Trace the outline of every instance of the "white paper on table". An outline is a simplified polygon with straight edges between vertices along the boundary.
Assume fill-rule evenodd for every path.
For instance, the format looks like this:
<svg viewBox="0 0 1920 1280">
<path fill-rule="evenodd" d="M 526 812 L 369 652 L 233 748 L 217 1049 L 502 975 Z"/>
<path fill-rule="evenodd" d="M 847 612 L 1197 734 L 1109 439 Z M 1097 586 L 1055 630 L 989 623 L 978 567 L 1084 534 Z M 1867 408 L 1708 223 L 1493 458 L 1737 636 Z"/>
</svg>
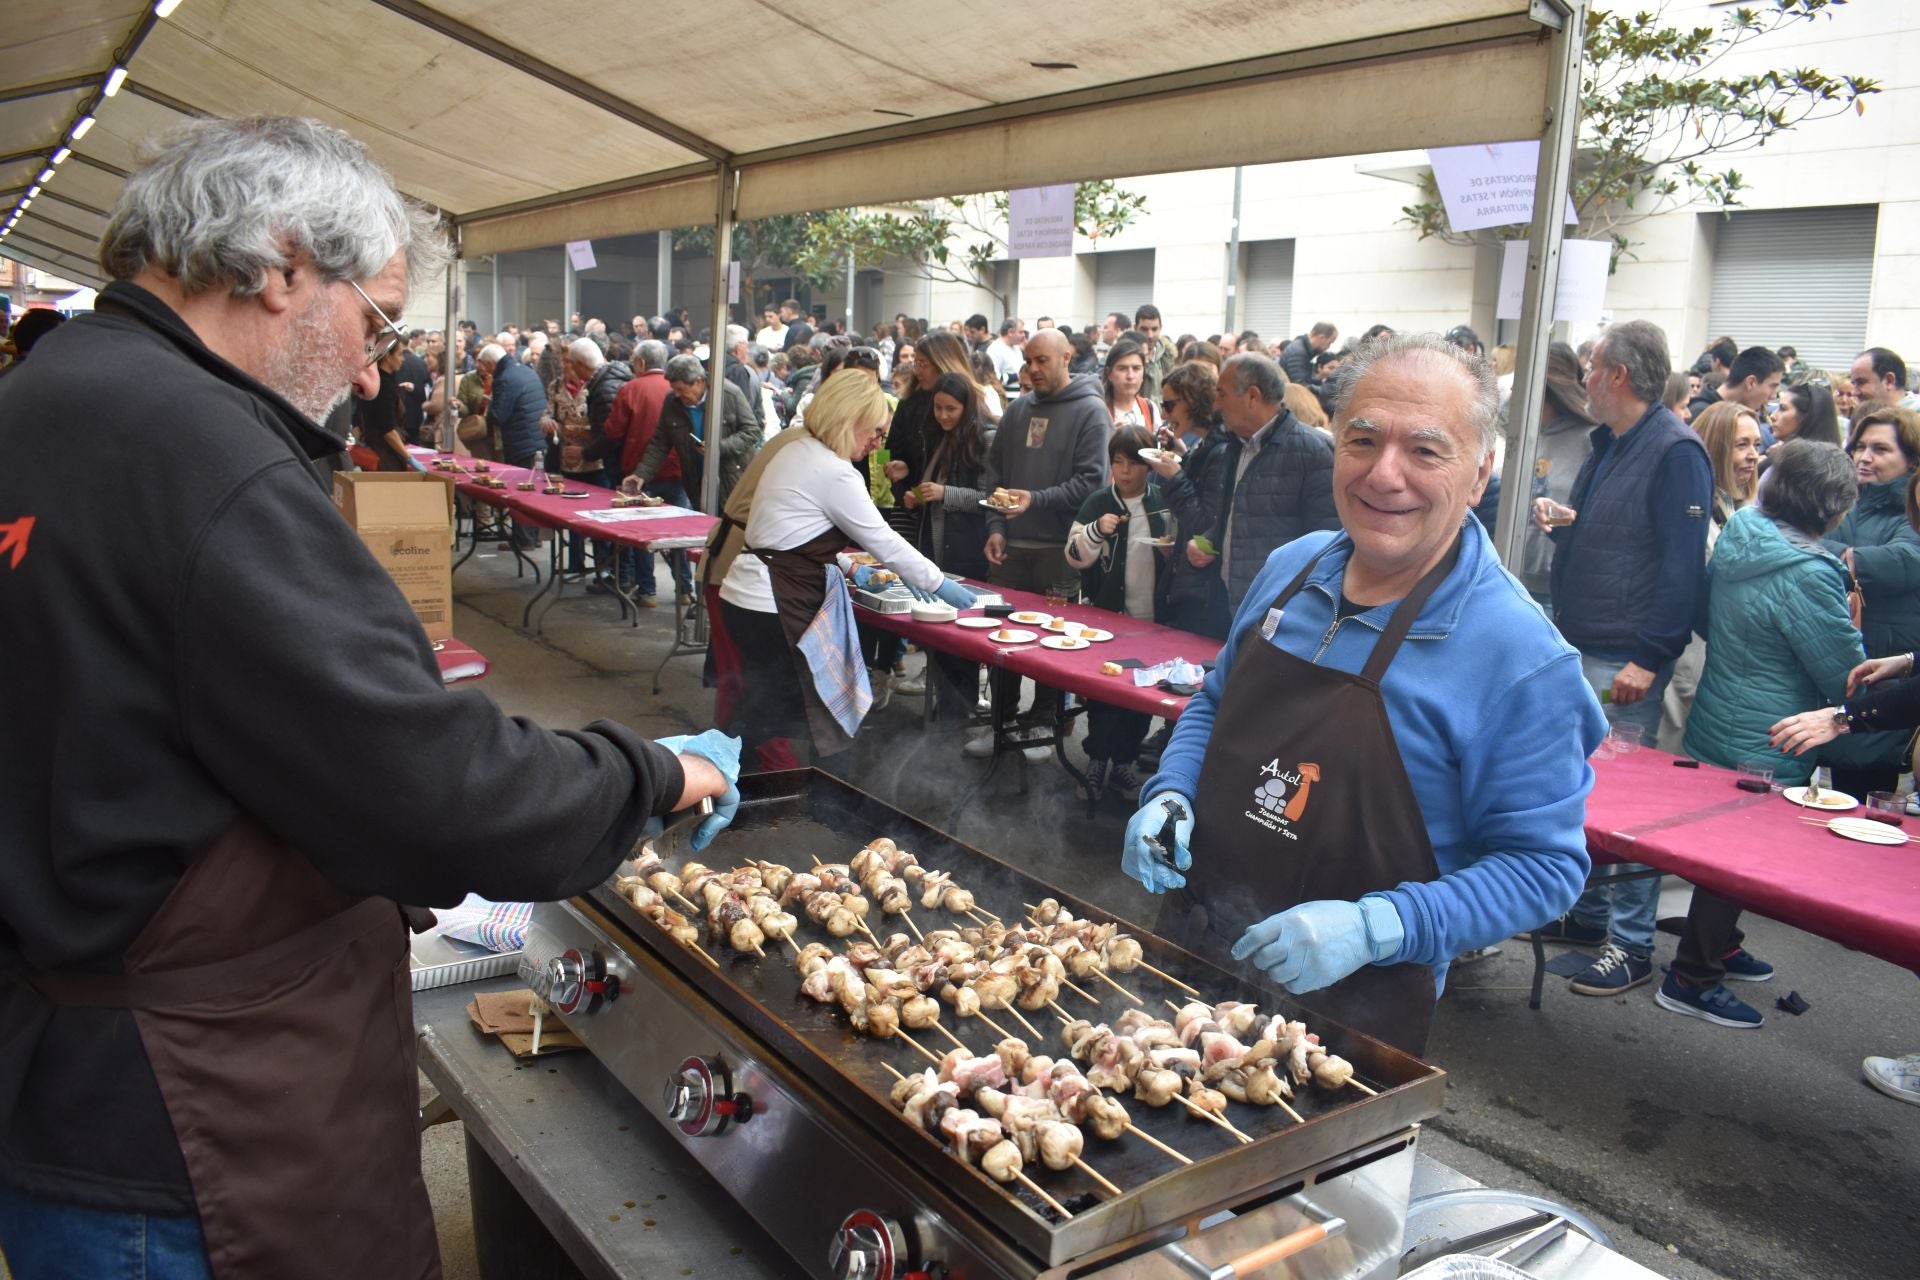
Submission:
<svg viewBox="0 0 1920 1280">
<path fill-rule="evenodd" d="M 689 517 L 698 513 L 672 505 L 661 505 L 649 507 L 630 507 L 587 510 L 578 513 L 583 517 L 601 523 L 620 523 L 636 521 Z"/>
<path fill-rule="evenodd" d="M 1613 245 L 1610 241 L 1563 240 L 1553 319 L 1584 326 L 1598 320 L 1602 313 Z M 1504 244 L 1496 319 L 1517 319 L 1521 317 L 1529 240 L 1513 240 Z"/>
<path fill-rule="evenodd" d="M 1539 141 L 1531 140 L 1428 149 L 1427 153 L 1451 231 L 1462 233 L 1487 227 L 1528 223 L 1532 221 L 1534 192 L 1537 178 Z M 1569 196 L 1564 217 L 1569 226 L 1579 219 Z"/>
</svg>

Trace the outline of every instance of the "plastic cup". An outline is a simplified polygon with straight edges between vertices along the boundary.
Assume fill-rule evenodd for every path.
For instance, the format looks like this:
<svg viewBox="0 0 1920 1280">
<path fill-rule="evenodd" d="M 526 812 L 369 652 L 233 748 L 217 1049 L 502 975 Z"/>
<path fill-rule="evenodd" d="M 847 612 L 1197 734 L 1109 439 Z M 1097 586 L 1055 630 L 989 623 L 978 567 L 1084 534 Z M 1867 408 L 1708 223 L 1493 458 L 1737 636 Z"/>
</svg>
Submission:
<svg viewBox="0 0 1920 1280">
<path fill-rule="evenodd" d="M 1904 799 L 1899 793 L 1891 791 L 1874 791 L 1867 794 L 1864 816 L 1876 821 L 1882 822 L 1898 828 L 1904 828 L 1905 806 Z"/>
<path fill-rule="evenodd" d="M 1740 762 L 1736 786 L 1741 790 L 1761 794 L 1775 790 L 1774 778 L 1775 774 L 1774 765 L 1770 759 L 1760 758 Z"/>
<path fill-rule="evenodd" d="M 1621 755 L 1637 752 L 1642 747 L 1643 731 L 1641 726 L 1633 724 L 1616 724 L 1610 727 L 1609 736 L 1614 753 Z"/>
</svg>

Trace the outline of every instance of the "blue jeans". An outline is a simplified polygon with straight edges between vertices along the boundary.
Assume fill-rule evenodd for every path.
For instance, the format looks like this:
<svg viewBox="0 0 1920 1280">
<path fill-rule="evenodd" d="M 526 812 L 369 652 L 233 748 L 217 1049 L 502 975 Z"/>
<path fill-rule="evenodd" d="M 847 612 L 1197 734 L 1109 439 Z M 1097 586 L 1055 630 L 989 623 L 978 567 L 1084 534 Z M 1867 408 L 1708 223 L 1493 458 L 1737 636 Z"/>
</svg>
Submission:
<svg viewBox="0 0 1920 1280">
<path fill-rule="evenodd" d="M 1629 955 L 1641 959 L 1651 958 L 1661 878 L 1657 876 L 1613 885 L 1599 885 L 1586 890 L 1571 909 L 1571 918 L 1580 925 L 1607 929 L 1611 942 Z M 1610 724 L 1636 725 L 1641 728 L 1643 745 L 1650 747 L 1656 738 L 1662 712 L 1662 699 L 1673 672 L 1672 661 L 1657 669 L 1654 681 L 1643 700 L 1622 706 L 1608 701 L 1601 706 Z M 1630 662 L 1630 655 L 1581 652 L 1582 673 L 1597 695 L 1610 687 L 1617 672 Z M 1644 864 L 1626 862 L 1601 873 L 1646 871 Z"/>
<path fill-rule="evenodd" d="M 621 573 L 636 583 L 636 595 L 650 597 L 656 595 L 657 586 L 653 553 L 642 553 L 636 548 L 623 548 L 621 555 Z M 644 491 L 670 504 L 694 510 L 685 487 L 678 481 L 656 481 L 644 485 Z M 691 594 L 692 588 L 690 561 L 684 551 L 670 551 L 665 553 L 678 594 Z"/>
<path fill-rule="evenodd" d="M 27 1197 L 0 1188 L 0 1251 L 15 1280 L 58 1280 L 79 1276 L 98 1280 L 212 1280 L 197 1215 L 167 1216 L 97 1210 Z"/>
</svg>

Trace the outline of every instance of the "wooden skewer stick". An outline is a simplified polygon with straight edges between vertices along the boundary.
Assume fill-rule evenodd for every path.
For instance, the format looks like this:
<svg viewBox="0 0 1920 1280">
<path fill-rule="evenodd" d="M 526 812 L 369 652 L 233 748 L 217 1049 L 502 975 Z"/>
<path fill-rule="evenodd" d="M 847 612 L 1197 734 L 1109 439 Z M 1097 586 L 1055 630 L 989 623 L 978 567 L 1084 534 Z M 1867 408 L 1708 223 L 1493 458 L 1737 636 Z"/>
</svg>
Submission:
<svg viewBox="0 0 1920 1280">
<path fill-rule="evenodd" d="M 1092 995 L 1069 980 L 1064 978 L 1060 980 L 1062 986 L 1092 1003 L 1097 1005 L 1101 1003 L 1100 998 Z"/>
<path fill-rule="evenodd" d="M 1190 1098 L 1180 1094 L 1176 1099 L 1196 1115 L 1213 1123 L 1231 1132 L 1242 1144 L 1250 1144 L 1253 1140 L 1219 1115 L 1200 1106 Z"/>
<path fill-rule="evenodd" d="M 1043 1043 L 1044 1039 L 1035 1027 L 1023 1017 L 1019 1010 L 1010 1004 L 1003 1006 L 1005 1012 L 1009 1014 L 1027 1030 L 1037 1043 Z"/>
<path fill-rule="evenodd" d="M 1113 987 L 1136 1005 L 1144 1005 L 1143 1000 L 1123 986 L 1112 979 L 1102 969 L 1096 968 L 1091 970 L 1092 974 Z"/>
<path fill-rule="evenodd" d="M 1164 1003 L 1177 1014 L 1181 1011 L 1182 1006 L 1176 1005 L 1173 1001 L 1163 999 L 1163 1003 Z"/>
<path fill-rule="evenodd" d="M 908 926 L 916 937 L 921 943 L 925 943 L 925 936 L 914 921 L 908 911 L 902 911 L 899 916 Z"/>
<path fill-rule="evenodd" d="M 765 958 L 765 952 L 758 943 L 753 943 L 752 948 L 756 955 L 763 959 Z"/>
<path fill-rule="evenodd" d="M 685 905 L 697 915 L 703 915 L 706 913 L 688 898 L 677 891 L 672 891 L 672 895 Z"/>
<path fill-rule="evenodd" d="M 697 953 L 709 963 L 717 969 L 719 966 L 712 956 L 703 949 L 696 943 L 689 942 L 686 945 Z"/>
<path fill-rule="evenodd" d="M 1141 1130 L 1130 1122 L 1126 1126 L 1126 1131 L 1140 1138 L 1154 1147 L 1185 1165 L 1192 1165 L 1192 1160 L 1164 1143 Z"/>
<path fill-rule="evenodd" d="M 1062 1205 L 1023 1172 L 1017 1172 L 1014 1176 L 1023 1185 L 1032 1192 L 1044 1203 L 1064 1219 L 1070 1219 L 1073 1215 Z"/>
<path fill-rule="evenodd" d="M 983 1011 L 972 1015 L 984 1023 L 1004 1040 L 1014 1038 L 1004 1029 L 987 1017 Z"/>
<path fill-rule="evenodd" d="M 974 920 L 977 925 L 984 927 L 990 924 L 988 920 L 973 910 L 952 914 L 963 914 Z"/>
<path fill-rule="evenodd" d="M 1117 1198 L 1124 1194 L 1121 1189 L 1096 1171 L 1080 1157 L 1074 1157 L 1074 1165 L 1102 1188 Z"/>
<path fill-rule="evenodd" d="M 1378 1096 L 1378 1091 L 1356 1079 L 1350 1077 L 1347 1082 L 1351 1086 L 1361 1091 L 1368 1096 Z"/>
<path fill-rule="evenodd" d="M 903 1080 L 907 1077 L 890 1064 L 883 1061 L 880 1064 L 898 1080 Z"/>
<path fill-rule="evenodd" d="M 1297 1123 L 1304 1123 L 1304 1118 L 1283 1099 L 1276 1099 L 1275 1104 L 1287 1114 Z"/>
<path fill-rule="evenodd" d="M 981 907 L 976 903 L 975 909 L 997 923 L 1004 923 L 1003 919 L 988 909 Z"/>
<path fill-rule="evenodd" d="M 895 1035 L 937 1066 L 943 1060 L 938 1056 L 934 1055 L 915 1040 L 903 1030 L 896 1030 Z"/>
<path fill-rule="evenodd" d="M 1143 961 L 1139 961 L 1136 966 L 1152 973 L 1174 986 L 1179 988 L 1198 998 L 1201 994 L 1197 990 L 1153 966 Z"/>
<path fill-rule="evenodd" d="M 1047 1000 L 1047 1006 L 1063 1019 L 1063 1021 L 1070 1024 L 1074 1019 L 1056 1002 L 1052 1000 Z"/>
<path fill-rule="evenodd" d="M 780 939 L 786 941 L 793 949 L 797 956 L 800 949 L 792 936 L 791 932 L 787 932 L 779 935 Z"/>
<path fill-rule="evenodd" d="M 957 1047 L 972 1057 L 977 1057 L 973 1050 L 962 1041 L 941 1023 L 936 1022 L 931 1025 L 948 1039 Z"/>
</svg>

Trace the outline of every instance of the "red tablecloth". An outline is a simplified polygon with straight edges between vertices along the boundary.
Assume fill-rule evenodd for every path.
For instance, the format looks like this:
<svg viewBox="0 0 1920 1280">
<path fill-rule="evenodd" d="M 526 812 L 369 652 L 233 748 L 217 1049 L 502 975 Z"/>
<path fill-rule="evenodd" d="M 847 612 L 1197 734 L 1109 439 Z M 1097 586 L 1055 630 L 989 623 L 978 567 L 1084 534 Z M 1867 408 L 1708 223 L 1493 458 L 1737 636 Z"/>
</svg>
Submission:
<svg viewBox="0 0 1920 1280">
<path fill-rule="evenodd" d="M 954 623 L 919 623 L 906 614 L 883 614 L 862 607 L 857 610 L 861 620 L 903 635 L 919 646 L 1018 673 L 1048 687 L 1066 690 L 1103 703 L 1176 719 L 1190 700 L 1158 688 L 1135 687 L 1130 669 L 1112 677 L 1099 673 L 1102 663 L 1135 657 L 1150 665 L 1178 656 L 1196 664 L 1215 658 L 1221 642 L 1079 603 L 1050 609 L 1037 594 L 989 586 L 1017 610 L 1030 610 L 1114 632 L 1115 639 L 1072 651 L 1046 649 L 1037 641 L 1013 645 L 991 640 L 992 630 L 963 628 Z M 1004 626 L 1049 634 L 1041 628 L 1008 622 Z M 960 616 L 981 616 L 981 610 L 968 610 Z"/>
<path fill-rule="evenodd" d="M 517 515 L 527 523 L 544 529 L 577 531 L 594 539 L 646 550 L 659 543 L 682 541 L 704 543 L 716 519 L 698 511 L 689 515 L 604 523 L 585 517 L 587 511 L 613 509 L 614 491 L 569 480 L 568 491 L 587 493 L 588 497 L 576 499 L 549 496 L 541 492 L 520 490 L 515 486 L 529 474 L 527 470 L 490 462 L 490 474 L 510 487 L 500 490 L 479 484 L 477 477 L 456 472 L 436 470 L 432 473 L 449 479 L 463 495 Z M 460 465 L 470 467 L 473 459 L 461 458 Z"/>
<path fill-rule="evenodd" d="M 483 678 L 490 671 L 490 664 L 486 658 L 470 646 L 456 639 L 451 638 L 436 644 L 435 654 L 444 682 L 449 685 L 465 681 Z"/>
<path fill-rule="evenodd" d="M 1876 846 L 1849 840 L 1800 820 L 1811 814 L 1776 794 L 1756 795 L 1737 790 L 1734 772 L 1702 764 L 1697 770 L 1674 767 L 1673 757 L 1650 749 L 1595 762 L 1596 784 L 1588 803 L 1587 836 L 1596 863 L 1635 860 L 1721 893 L 1756 912 L 1909 968 L 1920 968 L 1920 845 Z"/>
</svg>

